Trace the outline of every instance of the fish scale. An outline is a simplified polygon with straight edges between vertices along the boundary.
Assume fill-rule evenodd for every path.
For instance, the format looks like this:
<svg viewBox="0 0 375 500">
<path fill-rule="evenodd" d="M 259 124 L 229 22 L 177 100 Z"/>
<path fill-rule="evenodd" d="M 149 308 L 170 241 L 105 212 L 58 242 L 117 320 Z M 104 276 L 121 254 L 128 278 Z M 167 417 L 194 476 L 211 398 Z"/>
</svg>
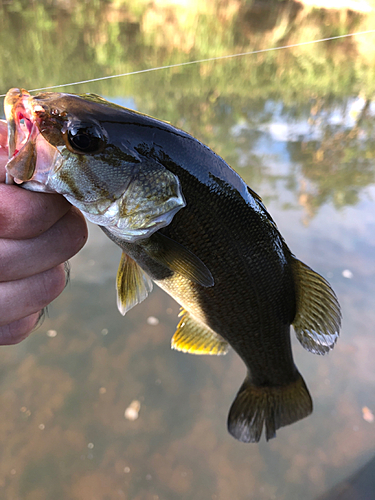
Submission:
<svg viewBox="0 0 375 500">
<path fill-rule="evenodd" d="M 228 430 L 237 439 L 244 442 L 258 442 L 264 429 L 266 440 L 275 437 L 276 430 L 308 416 L 312 410 L 312 401 L 304 381 L 293 361 L 289 328 L 293 324 L 298 339 L 304 348 L 316 354 L 324 354 L 332 349 L 339 335 L 341 312 L 336 296 L 326 280 L 295 257 L 290 251 L 260 198 L 223 159 L 190 135 L 164 122 L 108 102 L 98 96 L 51 93 L 45 93 L 32 97 L 25 90 L 11 89 L 5 100 L 5 108 L 12 144 L 12 157 L 7 165 L 8 177 L 26 189 L 61 193 L 90 220 L 100 225 L 106 235 L 123 249 L 116 280 L 118 309 L 123 314 L 147 297 L 154 281 L 182 305 L 181 318 L 171 342 L 173 349 L 196 354 L 225 354 L 231 345 L 246 364 L 247 375 L 229 411 Z M 30 125 L 29 136 L 20 123 L 20 116 Z"/>
<path fill-rule="evenodd" d="M 289 338 L 289 326 L 294 316 L 294 288 L 291 274 L 279 284 L 275 271 L 278 266 L 276 262 L 272 265 L 272 259 L 259 259 L 256 254 L 265 252 L 264 235 L 259 239 L 247 212 L 245 218 L 240 216 L 241 208 L 235 207 L 231 211 L 227 203 L 224 210 L 228 215 L 227 220 L 223 219 L 225 215 L 221 209 L 221 196 L 216 203 L 207 204 L 203 219 L 201 212 L 196 208 L 198 199 L 205 199 L 207 189 L 203 185 L 200 191 L 194 186 L 191 194 L 185 186 L 185 193 L 192 201 L 185 211 L 178 214 L 170 225 L 161 231 L 180 242 L 195 253 L 210 269 L 214 269 L 215 290 L 207 289 L 200 299 L 206 314 L 206 320 L 209 326 L 227 340 L 240 355 L 247 365 L 252 366 L 252 377 L 263 378 L 262 383 L 274 383 L 280 379 L 285 371 L 295 371 L 289 367 L 291 362 L 290 350 L 284 339 Z M 196 245 L 198 240 L 186 224 L 186 212 L 191 209 L 193 213 L 192 220 L 202 222 L 200 233 L 209 235 L 213 233 L 208 245 Z M 236 228 L 237 239 L 231 255 L 228 254 L 228 238 L 232 237 L 231 225 L 236 221 L 248 221 Z M 210 219 L 219 214 L 220 227 L 212 229 Z M 268 341 L 267 330 L 278 333 L 279 340 L 273 335 L 266 348 L 261 348 Z M 263 265 L 248 267 L 246 260 L 263 263 Z M 277 363 L 268 363 L 274 350 Z M 267 364 L 273 365 L 275 373 L 264 369 Z M 228 303 L 226 290 L 231 290 L 231 299 Z M 259 241 L 261 248 L 254 247 L 254 240 Z M 216 255 L 222 256 L 218 266 L 216 260 Z M 194 292 L 199 296 L 199 284 Z M 286 352 L 283 356 L 283 345 L 286 345 Z M 215 253 L 212 259 L 212 248 L 215 248 Z M 287 363 L 282 362 L 283 357 Z"/>
</svg>

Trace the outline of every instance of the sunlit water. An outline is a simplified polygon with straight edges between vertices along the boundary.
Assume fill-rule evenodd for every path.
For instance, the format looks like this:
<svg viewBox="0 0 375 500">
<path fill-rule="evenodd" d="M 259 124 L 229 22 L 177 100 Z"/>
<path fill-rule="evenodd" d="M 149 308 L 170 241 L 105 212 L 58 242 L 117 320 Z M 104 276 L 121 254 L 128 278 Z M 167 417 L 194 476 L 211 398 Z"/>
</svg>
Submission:
<svg viewBox="0 0 375 500">
<path fill-rule="evenodd" d="M 99 92 L 112 100 L 169 121 L 195 135 L 228 160 L 252 188 L 260 194 L 294 254 L 328 279 L 338 295 L 343 311 L 342 335 L 333 352 L 323 358 L 309 354 L 293 339 L 294 358 L 314 398 L 314 413 L 308 418 L 278 431 L 276 440 L 246 445 L 235 441 L 226 431 L 227 412 L 246 372 L 243 363 L 233 351 L 224 357 L 195 357 L 169 350 L 180 307 L 157 287 L 146 301 L 122 317 L 116 309 L 115 278 L 121 251 L 94 226 L 90 226 L 90 240 L 83 250 L 71 261 L 71 281 L 66 290 L 49 308 L 49 317 L 31 337 L 19 345 L 0 349 L 0 488 L 0 498 L 16 500 L 70 499 L 85 500 L 123 499 L 170 500 L 315 499 L 364 464 L 375 453 L 375 425 L 368 416 L 375 411 L 375 338 L 374 334 L 375 256 L 373 105 L 365 107 L 372 85 L 349 79 L 338 86 L 336 74 L 320 73 L 319 66 L 327 48 L 305 50 L 288 59 L 234 61 L 159 74 L 143 75 L 120 82 L 72 88 L 76 92 Z M 97 26 L 77 10 L 73 27 L 58 10 L 4 10 L 1 54 L 4 58 L 0 74 L 3 85 L 33 87 L 114 73 L 128 63 L 131 69 L 182 60 L 197 54 L 210 55 L 213 47 L 203 45 L 204 33 L 213 15 L 207 2 L 207 17 L 198 17 L 197 25 L 178 26 L 180 8 L 169 10 L 161 4 L 153 11 L 135 12 L 126 4 L 117 16 L 105 15 L 105 25 Z M 280 10 L 274 20 L 269 11 L 254 12 L 266 26 L 256 31 L 248 14 L 229 26 L 239 40 L 225 39 L 227 17 L 222 17 L 216 31 L 208 30 L 223 52 L 250 46 L 276 45 L 276 30 L 296 28 L 296 19 Z M 25 40 L 37 40 L 25 54 L 15 48 L 21 27 Z M 348 43 L 335 49 L 328 66 L 349 56 Z M 58 61 L 77 58 L 82 53 L 82 68 L 56 68 Z M 153 21 L 157 30 L 165 26 L 166 48 L 157 36 L 150 36 Z M 43 62 L 43 54 L 56 58 L 54 75 Z M 70 39 L 82 40 L 68 58 Z M 331 25 L 345 18 L 350 28 L 350 18 L 330 16 Z M 6 65 L 10 44 L 15 63 Z M 311 30 L 306 30 L 314 39 L 317 25 L 311 22 Z M 42 26 L 52 36 L 40 40 Z M 176 15 L 174 33 L 168 12 Z M 374 56 L 366 52 L 359 64 Z M 281 76 L 289 71 L 289 80 Z"/>
</svg>

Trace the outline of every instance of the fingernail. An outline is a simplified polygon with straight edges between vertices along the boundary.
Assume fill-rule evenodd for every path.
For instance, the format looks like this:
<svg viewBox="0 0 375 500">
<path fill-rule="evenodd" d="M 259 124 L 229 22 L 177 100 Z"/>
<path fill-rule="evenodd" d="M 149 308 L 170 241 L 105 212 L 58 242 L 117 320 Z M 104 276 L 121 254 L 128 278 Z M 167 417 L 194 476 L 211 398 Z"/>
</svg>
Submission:
<svg viewBox="0 0 375 500">
<path fill-rule="evenodd" d="M 48 307 L 44 307 L 39 313 L 38 319 L 37 320 L 32 330 L 32 332 L 33 332 L 42 325 L 46 317 L 47 315 L 48 317 Z"/>
</svg>

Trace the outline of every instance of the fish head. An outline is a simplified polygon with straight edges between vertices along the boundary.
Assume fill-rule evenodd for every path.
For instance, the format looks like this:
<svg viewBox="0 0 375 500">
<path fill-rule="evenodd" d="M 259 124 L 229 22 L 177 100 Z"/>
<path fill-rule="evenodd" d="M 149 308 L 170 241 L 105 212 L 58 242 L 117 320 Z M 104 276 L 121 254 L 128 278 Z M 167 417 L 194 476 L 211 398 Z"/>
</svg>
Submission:
<svg viewBox="0 0 375 500">
<path fill-rule="evenodd" d="M 114 234 L 129 242 L 149 237 L 152 233 L 169 224 L 176 212 L 186 205 L 178 178 L 157 160 L 143 156 L 137 150 L 136 143 L 128 140 L 129 126 L 129 116 L 136 113 L 121 107 L 93 94 L 80 95 L 52 92 L 46 92 L 33 96 L 23 89 L 11 89 L 6 96 L 4 106 L 8 127 L 8 138 L 9 160 L 6 166 L 8 182 L 14 182 L 29 190 L 60 193 L 81 210 L 88 220 L 107 228 Z"/>
</svg>

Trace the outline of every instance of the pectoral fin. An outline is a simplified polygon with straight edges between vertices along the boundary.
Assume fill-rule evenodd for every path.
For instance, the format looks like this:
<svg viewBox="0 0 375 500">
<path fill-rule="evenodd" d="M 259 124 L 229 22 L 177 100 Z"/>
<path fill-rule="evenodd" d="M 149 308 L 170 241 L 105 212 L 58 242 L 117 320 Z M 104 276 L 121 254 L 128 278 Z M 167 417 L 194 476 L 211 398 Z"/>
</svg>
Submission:
<svg viewBox="0 0 375 500">
<path fill-rule="evenodd" d="M 293 322 L 293 326 L 297 337 L 304 348 L 313 353 L 323 355 L 333 348 L 338 337 L 341 323 L 341 315 L 340 306 L 336 296 L 329 284 L 324 278 L 297 259 L 293 258 L 292 264 L 296 293 L 296 314 Z"/>
<path fill-rule="evenodd" d="M 117 305 L 120 312 L 123 315 L 133 307 L 144 300 L 152 290 L 153 285 L 151 280 L 148 276 L 133 259 L 123 252 L 121 258 L 117 274 L 116 284 L 117 294 Z"/>
<path fill-rule="evenodd" d="M 153 236 L 153 243 L 146 249 L 149 255 L 155 260 L 169 269 L 196 283 L 204 287 L 210 287 L 214 285 L 214 280 L 210 271 L 204 263 L 194 254 L 182 245 L 161 233 L 158 233 Z"/>
<path fill-rule="evenodd" d="M 171 346 L 173 349 L 188 353 L 197 354 L 221 355 L 227 353 L 228 349 L 228 344 L 224 339 L 207 327 L 201 324 L 182 308 L 179 315 L 182 316 L 171 342 Z"/>
</svg>

